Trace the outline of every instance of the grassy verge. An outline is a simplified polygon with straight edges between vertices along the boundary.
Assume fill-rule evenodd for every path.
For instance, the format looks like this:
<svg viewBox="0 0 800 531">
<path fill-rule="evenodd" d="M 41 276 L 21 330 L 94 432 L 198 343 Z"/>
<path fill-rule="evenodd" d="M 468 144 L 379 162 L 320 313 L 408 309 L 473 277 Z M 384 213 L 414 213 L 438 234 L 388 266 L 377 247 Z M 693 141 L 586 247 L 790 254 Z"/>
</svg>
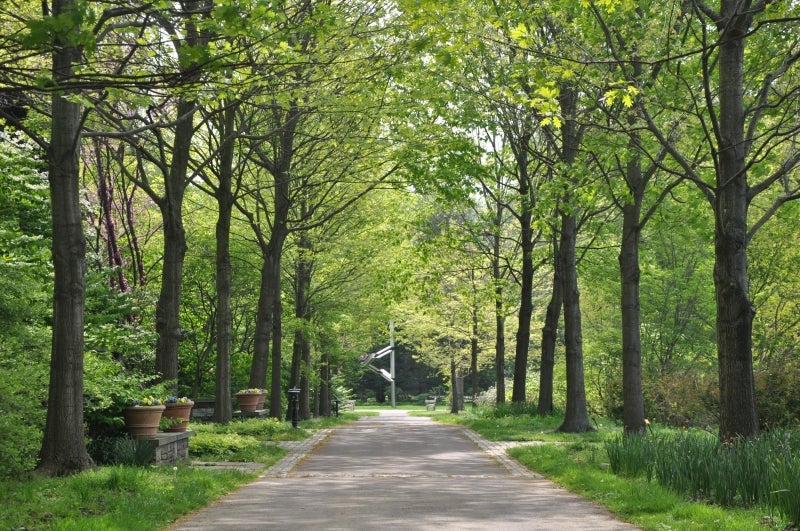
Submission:
<svg viewBox="0 0 800 531">
<path fill-rule="evenodd" d="M 223 471 L 192 467 L 186 462 L 174 467 L 143 466 L 106 466 L 69 477 L 59 478 L 34 477 L 21 480 L 0 480 L 0 530 L 56 529 L 61 530 L 150 530 L 164 528 L 181 516 L 198 509 L 255 478 L 258 474 L 231 470 Z M 333 419 L 316 419 L 301 422 L 299 429 L 292 429 L 290 423 L 267 420 L 250 420 L 231 423 L 225 426 L 193 423 L 191 427 L 196 433 L 190 443 L 190 459 L 206 461 L 250 461 L 262 464 L 262 469 L 272 465 L 284 455 L 286 451 L 267 443 L 285 440 L 300 440 L 310 436 L 314 430 L 355 420 L 360 415 L 348 413 Z"/>
<path fill-rule="evenodd" d="M 529 415 L 488 418 L 479 414 L 466 413 L 461 415 L 438 414 L 433 417 L 443 422 L 462 424 L 491 440 L 535 441 L 545 443 L 514 448 L 508 452 L 527 467 L 569 490 L 605 507 L 622 519 L 646 530 L 698 530 L 705 529 L 750 530 L 784 529 L 788 523 L 759 509 L 730 509 L 690 500 L 655 483 L 641 478 L 621 478 L 611 472 L 604 442 L 618 436 L 621 430 L 611 422 L 597 421 L 597 431 L 585 434 L 562 434 L 555 431 L 562 421 L 556 416 L 543 418 Z"/>
</svg>

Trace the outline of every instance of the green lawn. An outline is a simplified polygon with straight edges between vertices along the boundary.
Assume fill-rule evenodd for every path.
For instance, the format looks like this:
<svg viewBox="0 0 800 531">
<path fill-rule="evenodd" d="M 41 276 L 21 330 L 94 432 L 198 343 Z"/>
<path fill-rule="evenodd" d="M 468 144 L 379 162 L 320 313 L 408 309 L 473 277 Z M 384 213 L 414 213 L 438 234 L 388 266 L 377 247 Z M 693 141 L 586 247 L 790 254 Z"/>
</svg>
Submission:
<svg viewBox="0 0 800 531">
<path fill-rule="evenodd" d="M 0 480 L 0 530 L 32 530 L 49 529 L 91 531 L 128 530 L 150 531 L 166 527 L 183 515 L 208 505 L 221 496 L 254 479 L 259 472 L 222 471 L 190 466 L 187 462 L 174 467 L 142 466 L 105 466 L 69 477 L 55 478 L 34 477 L 18 480 Z M 248 461 L 262 464 L 262 470 L 278 461 L 287 452 L 274 445 L 263 444 L 268 441 L 295 440 L 309 437 L 313 430 L 352 421 L 358 418 L 359 414 L 347 413 L 337 418 L 302 421 L 298 430 L 286 422 L 249 420 L 222 425 L 192 423 L 191 427 L 197 434 L 190 443 L 190 459 L 203 461 Z"/>
</svg>

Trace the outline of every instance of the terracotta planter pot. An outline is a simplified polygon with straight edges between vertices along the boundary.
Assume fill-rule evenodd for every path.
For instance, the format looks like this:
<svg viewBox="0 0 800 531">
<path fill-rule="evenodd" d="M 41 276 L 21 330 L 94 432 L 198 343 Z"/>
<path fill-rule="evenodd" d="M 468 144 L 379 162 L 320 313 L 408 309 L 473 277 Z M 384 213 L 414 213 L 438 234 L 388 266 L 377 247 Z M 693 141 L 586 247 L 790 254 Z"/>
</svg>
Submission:
<svg viewBox="0 0 800 531">
<path fill-rule="evenodd" d="M 168 432 L 179 432 L 186 431 L 191 417 L 191 411 L 194 405 L 194 402 L 189 402 L 185 403 L 169 403 L 165 404 L 166 408 L 163 413 L 163 417 L 173 419 L 181 419 L 181 423 L 174 424 L 165 430 Z"/>
<path fill-rule="evenodd" d="M 265 405 L 266 397 L 266 393 L 262 393 L 258 395 L 259 399 L 256 408 L 257 410 L 261 410 L 264 409 Z"/>
<path fill-rule="evenodd" d="M 263 404 L 266 397 L 266 393 L 237 393 L 236 396 L 239 407 L 242 412 L 255 412 L 258 408 L 259 399 Z"/>
<path fill-rule="evenodd" d="M 161 417 L 165 409 L 165 405 L 157 405 L 155 406 L 137 406 L 129 407 L 124 410 L 125 424 L 128 431 L 133 438 L 140 439 L 154 439 L 158 430 Z"/>
</svg>

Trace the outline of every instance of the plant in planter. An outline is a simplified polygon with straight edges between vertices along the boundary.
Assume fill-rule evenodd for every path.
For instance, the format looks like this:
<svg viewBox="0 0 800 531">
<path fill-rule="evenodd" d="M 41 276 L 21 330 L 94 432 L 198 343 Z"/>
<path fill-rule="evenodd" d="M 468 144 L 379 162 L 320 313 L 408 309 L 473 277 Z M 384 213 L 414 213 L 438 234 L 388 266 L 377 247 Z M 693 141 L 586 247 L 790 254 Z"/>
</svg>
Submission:
<svg viewBox="0 0 800 531">
<path fill-rule="evenodd" d="M 163 404 L 161 400 L 152 396 L 147 396 L 132 401 L 130 406 L 126 407 L 124 411 L 125 425 L 128 431 L 133 438 L 142 439 L 151 439 L 155 438 L 163 412 L 166 408 Z"/>
<path fill-rule="evenodd" d="M 186 431 L 191 415 L 191 411 L 194 405 L 193 401 L 186 397 L 178 397 L 173 395 L 165 401 L 166 410 L 163 413 L 163 419 L 169 419 L 169 425 L 164 427 L 164 431 L 171 432 L 177 432 Z"/>
<path fill-rule="evenodd" d="M 259 409 L 263 409 L 266 398 L 266 392 L 264 389 L 254 388 L 240 390 L 236 395 L 237 400 L 240 410 L 243 412 L 254 412 Z"/>
</svg>

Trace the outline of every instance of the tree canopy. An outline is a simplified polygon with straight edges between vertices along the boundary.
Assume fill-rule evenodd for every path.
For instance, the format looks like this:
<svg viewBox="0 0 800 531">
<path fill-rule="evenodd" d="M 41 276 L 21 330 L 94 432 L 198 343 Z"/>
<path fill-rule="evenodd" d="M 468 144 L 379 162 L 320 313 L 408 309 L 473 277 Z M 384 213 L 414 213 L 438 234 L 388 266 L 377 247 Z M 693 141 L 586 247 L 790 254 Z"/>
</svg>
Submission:
<svg viewBox="0 0 800 531">
<path fill-rule="evenodd" d="M 300 386 L 302 415 L 329 414 L 331 397 L 339 393 L 383 400 L 382 383 L 361 384 L 361 355 L 388 341 L 387 322 L 397 323 L 399 353 L 428 368 L 424 378 L 411 363 L 395 382 L 406 397 L 449 393 L 456 411 L 465 391 L 520 402 L 538 400 L 540 413 L 563 412 L 565 431 L 590 431 L 592 413 L 614 416 L 631 432 L 642 432 L 648 417 L 671 423 L 718 425 L 722 440 L 756 436 L 762 428 L 799 422 L 800 410 L 787 389 L 799 370 L 794 269 L 800 155 L 798 2 L 574 0 L 523 7 L 513 2 L 339 2 L 251 0 L 146 1 L 12 0 L 0 5 L 0 202 L 2 365 L 12 368 L 0 383 L 3 396 L 29 396 L 25 379 L 50 388 L 16 433 L 41 433 L 41 447 L 13 458 L 21 466 L 64 475 L 93 465 L 84 442 L 113 432 L 125 401 L 155 384 L 176 393 L 215 398 L 221 423 L 230 420 L 236 388 L 267 388 L 271 416 L 283 418 L 286 388 Z M 111 375 L 113 383 L 105 390 L 96 383 Z"/>
</svg>

